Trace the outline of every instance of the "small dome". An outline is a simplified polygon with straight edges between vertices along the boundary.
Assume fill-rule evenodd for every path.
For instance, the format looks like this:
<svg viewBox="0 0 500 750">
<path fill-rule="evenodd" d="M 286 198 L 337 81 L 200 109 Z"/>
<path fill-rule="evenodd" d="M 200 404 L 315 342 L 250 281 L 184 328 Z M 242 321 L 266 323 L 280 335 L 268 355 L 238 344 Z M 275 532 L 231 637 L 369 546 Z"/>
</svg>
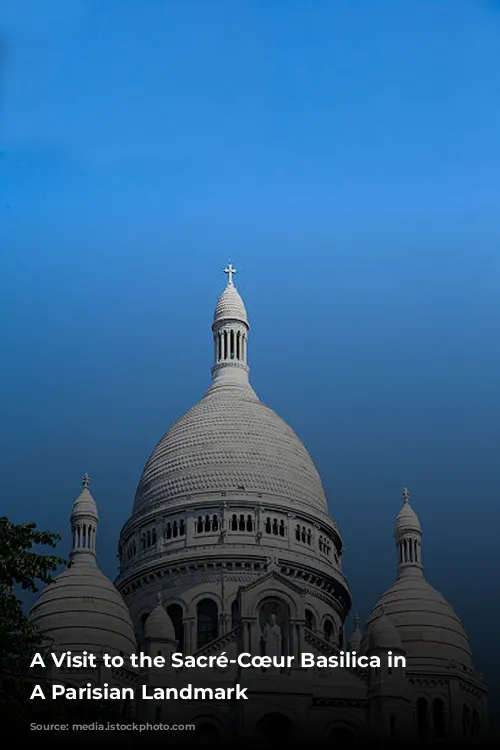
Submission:
<svg viewBox="0 0 500 750">
<path fill-rule="evenodd" d="M 214 323 L 226 320 L 236 320 L 244 322 L 248 325 L 248 319 L 244 303 L 234 284 L 230 282 L 223 291 L 217 303 L 214 314 Z"/>
<path fill-rule="evenodd" d="M 354 629 L 349 639 L 348 643 L 347 650 L 351 652 L 354 651 L 359 651 L 361 642 L 362 635 L 361 631 L 359 627 L 359 619 L 356 614 L 354 621 Z"/>
<path fill-rule="evenodd" d="M 74 503 L 72 513 L 72 518 L 78 515 L 86 515 L 98 520 L 98 510 L 95 501 L 86 485 Z"/>
<path fill-rule="evenodd" d="M 454 661 L 469 670 L 474 671 L 474 664 L 468 639 L 460 620 L 449 603 L 425 579 L 420 570 L 413 573 L 402 575 L 395 582 L 383 595 L 369 617 L 362 638 L 361 649 L 365 654 L 371 641 L 371 635 L 379 618 L 381 606 L 385 606 L 385 613 L 391 620 L 397 630 L 407 657 L 413 667 L 433 665 L 438 668 L 447 668 L 450 662 Z"/>
<path fill-rule="evenodd" d="M 161 640 L 169 640 L 175 642 L 177 641 L 171 619 L 161 603 L 159 603 L 147 618 L 145 625 L 145 638 L 156 641 Z"/>
<path fill-rule="evenodd" d="M 403 650 L 403 648 L 400 636 L 392 620 L 383 611 L 374 622 L 371 628 L 368 650 L 383 650 L 398 649 Z"/>
<path fill-rule="evenodd" d="M 403 495 L 404 500 L 403 505 L 396 518 L 396 527 L 395 532 L 397 537 L 398 536 L 411 531 L 421 532 L 421 526 L 417 515 L 410 504 L 408 492 L 405 488 Z"/>
<path fill-rule="evenodd" d="M 77 653 L 85 650 L 95 653 L 122 653 L 128 656 L 136 651 L 135 635 L 129 612 L 120 594 L 113 584 L 97 567 L 85 564 L 71 566 L 55 578 L 43 591 L 30 612 L 30 621 L 62 650 L 70 650 Z"/>
</svg>

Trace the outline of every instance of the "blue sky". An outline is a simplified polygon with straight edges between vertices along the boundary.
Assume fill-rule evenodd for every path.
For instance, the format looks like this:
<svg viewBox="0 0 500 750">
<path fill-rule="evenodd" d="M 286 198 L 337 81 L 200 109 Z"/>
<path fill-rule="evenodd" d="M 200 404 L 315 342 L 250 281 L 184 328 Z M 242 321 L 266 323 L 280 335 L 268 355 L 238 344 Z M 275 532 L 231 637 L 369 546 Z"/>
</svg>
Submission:
<svg viewBox="0 0 500 750">
<path fill-rule="evenodd" d="M 96 2 L 2 0 L 0 211 L 2 346 L 2 509 L 15 521 L 31 520 L 67 535 L 67 520 L 84 471 L 89 471 L 102 518 L 98 540 L 103 571 L 115 575 L 118 530 L 131 510 L 135 487 L 146 458 L 173 420 L 200 398 L 209 382 L 212 351 L 210 328 L 212 310 L 225 281 L 221 272 L 230 257 L 239 270 L 236 280 L 251 316 L 250 360 L 253 384 L 260 396 L 295 428 L 315 458 L 346 545 L 345 568 L 362 618 L 396 572 L 393 527 L 403 485 L 409 486 L 424 527 L 424 552 L 429 580 L 451 600 L 467 627 L 481 666 L 488 670 L 488 640 L 495 637 L 498 595 L 491 592 L 490 566 L 500 567 L 498 538 L 499 382 L 500 3 L 461 0 L 213 1 L 100 0 Z"/>
</svg>

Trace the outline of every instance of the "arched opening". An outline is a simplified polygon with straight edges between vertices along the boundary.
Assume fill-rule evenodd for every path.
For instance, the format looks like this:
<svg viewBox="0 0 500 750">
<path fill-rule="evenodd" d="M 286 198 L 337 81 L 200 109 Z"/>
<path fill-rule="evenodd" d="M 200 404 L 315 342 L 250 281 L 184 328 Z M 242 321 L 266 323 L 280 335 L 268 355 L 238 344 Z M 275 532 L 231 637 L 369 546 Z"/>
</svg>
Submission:
<svg viewBox="0 0 500 750">
<path fill-rule="evenodd" d="M 290 719 L 282 714 L 276 712 L 267 714 L 261 718 L 257 724 L 256 729 L 257 736 L 263 743 L 265 748 L 273 748 L 273 750 L 278 746 L 280 746 L 295 737 L 295 729 Z"/>
<path fill-rule="evenodd" d="M 417 701 L 417 731 L 419 737 L 425 737 L 428 732 L 428 704 L 426 698 L 419 698 Z"/>
<path fill-rule="evenodd" d="M 183 612 L 181 606 L 175 603 L 171 603 L 166 609 L 167 612 L 172 622 L 176 639 L 178 643 L 178 650 L 183 653 L 184 643 L 184 633 Z"/>
<path fill-rule="evenodd" d="M 200 649 L 218 637 L 218 611 L 217 604 L 212 599 L 204 599 L 197 604 L 197 648 Z"/>
<path fill-rule="evenodd" d="M 464 704 L 462 714 L 462 726 L 463 734 L 466 738 L 470 735 L 471 729 L 471 716 L 469 707 Z"/>
<path fill-rule="evenodd" d="M 266 655 L 279 657 L 288 655 L 292 652 L 290 620 L 290 610 L 288 604 L 284 601 L 276 597 L 270 597 L 263 600 L 259 607 L 259 619 L 261 652 Z"/>
<path fill-rule="evenodd" d="M 204 740 L 220 740 L 220 733 L 217 727 L 213 723 L 206 721 L 204 721 L 199 723 L 195 723 L 196 727 L 195 734 L 197 739 Z"/>
<path fill-rule="evenodd" d="M 478 711 L 474 708 L 472 715 L 472 732 L 474 736 L 478 736 L 480 733 L 480 717 Z"/>
<path fill-rule="evenodd" d="M 144 634 L 145 629 L 145 625 L 150 613 L 148 611 L 141 616 L 140 621 L 141 629 L 141 633 Z"/>
<path fill-rule="evenodd" d="M 326 641 L 331 642 L 333 637 L 334 628 L 333 624 L 330 620 L 326 620 L 324 624 L 324 637 Z"/>
<path fill-rule="evenodd" d="M 305 614 L 306 623 L 306 627 L 310 630 L 315 630 L 315 618 L 313 612 L 308 609 L 306 609 Z"/>
<path fill-rule="evenodd" d="M 434 699 L 433 704 L 433 720 L 434 736 L 437 738 L 441 738 L 445 737 L 446 733 L 444 703 L 442 699 Z"/>
<path fill-rule="evenodd" d="M 356 735 L 353 729 L 349 727 L 343 726 L 333 726 L 328 735 L 329 740 L 333 741 L 334 745 L 338 745 L 343 746 L 351 744 L 355 741 Z"/>
<path fill-rule="evenodd" d="M 231 620 L 232 628 L 236 628 L 240 621 L 240 611 L 239 600 L 235 599 L 232 603 L 231 608 Z"/>
</svg>

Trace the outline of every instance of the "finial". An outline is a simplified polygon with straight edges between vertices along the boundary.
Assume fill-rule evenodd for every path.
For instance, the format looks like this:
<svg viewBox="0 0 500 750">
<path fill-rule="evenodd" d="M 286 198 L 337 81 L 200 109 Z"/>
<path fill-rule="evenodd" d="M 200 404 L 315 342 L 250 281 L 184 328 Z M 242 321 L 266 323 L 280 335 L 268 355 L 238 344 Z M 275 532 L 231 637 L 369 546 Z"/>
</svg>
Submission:
<svg viewBox="0 0 500 750">
<path fill-rule="evenodd" d="M 224 270 L 225 273 L 228 274 L 228 284 L 233 284 L 233 278 L 232 280 L 233 275 L 237 272 L 235 268 L 233 267 L 232 263 L 229 263 L 227 267 Z"/>
<path fill-rule="evenodd" d="M 407 487 L 406 486 L 403 490 L 403 500 L 404 504 L 408 504 L 409 500 L 409 492 Z"/>
<path fill-rule="evenodd" d="M 85 472 L 82 482 L 83 489 L 88 489 L 90 482 L 90 478 L 88 474 L 86 473 Z"/>
<path fill-rule="evenodd" d="M 354 628 L 357 629 L 359 628 L 360 620 L 359 615 L 357 614 L 355 614 L 354 621 Z"/>
<path fill-rule="evenodd" d="M 161 592 L 160 591 L 157 595 L 157 600 L 159 605 L 162 605 L 163 603 L 163 596 Z"/>
</svg>

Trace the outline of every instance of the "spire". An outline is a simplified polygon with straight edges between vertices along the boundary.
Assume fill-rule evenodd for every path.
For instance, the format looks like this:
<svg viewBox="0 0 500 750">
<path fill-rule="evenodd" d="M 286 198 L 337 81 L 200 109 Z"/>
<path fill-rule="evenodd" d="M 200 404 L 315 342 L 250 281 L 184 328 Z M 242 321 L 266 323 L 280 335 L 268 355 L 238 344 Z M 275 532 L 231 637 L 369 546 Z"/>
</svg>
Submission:
<svg viewBox="0 0 500 750">
<path fill-rule="evenodd" d="M 249 326 L 246 310 L 243 301 L 234 284 L 233 277 L 237 271 L 230 262 L 224 270 L 228 278 L 227 285 L 220 296 L 215 309 L 212 328 L 214 343 L 214 363 L 212 369 L 213 387 L 221 385 L 240 386 L 249 386 L 247 356 L 247 341 Z"/>
<path fill-rule="evenodd" d="M 404 487 L 402 496 L 403 502 L 402 507 L 396 519 L 395 537 L 398 555 L 398 576 L 409 573 L 413 573 L 422 574 L 421 549 L 422 532 L 419 520 L 410 503 L 410 495 L 407 487 Z"/>
<path fill-rule="evenodd" d="M 98 521 L 98 514 L 96 504 L 89 490 L 90 478 L 87 472 L 82 479 L 82 491 L 74 503 L 70 519 L 72 535 L 72 546 L 70 554 L 71 565 L 76 564 L 96 565 L 96 532 Z"/>
</svg>

